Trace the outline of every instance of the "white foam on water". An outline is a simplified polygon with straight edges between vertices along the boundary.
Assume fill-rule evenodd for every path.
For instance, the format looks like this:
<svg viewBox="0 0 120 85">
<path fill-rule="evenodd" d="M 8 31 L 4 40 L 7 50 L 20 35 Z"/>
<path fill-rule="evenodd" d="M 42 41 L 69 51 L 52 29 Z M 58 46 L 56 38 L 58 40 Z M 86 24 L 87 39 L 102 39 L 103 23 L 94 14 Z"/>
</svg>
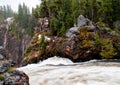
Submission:
<svg viewBox="0 0 120 85">
<path fill-rule="evenodd" d="M 72 61 L 66 58 L 62 58 L 55 56 L 54 57 L 46 59 L 46 60 L 38 62 L 40 63 L 34 64 L 29 64 L 26 66 L 19 68 L 17 69 L 19 70 L 26 69 L 26 70 L 30 68 L 30 69 L 33 68 L 33 69 L 36 68 L 47 65 L 67 65 L 74 64 Z"/>
<path fill-rule="evenodd" d="M 99 65 L 95 63 L 91 64 L 92 63 L 80 64 L 75 64 L 71 61 L 67 59 L 56 57 L 52 57 L 54 58 L 50 58 L 46 60 L 37 64 L 33 64 L 23 67 L 19 68 L 19 70 L 24 71 L 29 77 L 30 85 L 120 85 L 120 70 L 119 63 L 116 64 L 112 63 L 106 64 L 104 67 L 104 64 L 100 65 L 102 64 Z M 59 66 L 50 66 L 46 64 L 52 64 L 54 65 L 65 64 L 69 66 L 63 66 L 65 65 Z M 105 63 L 103 62 L 98 62 L 100 63 Z"/>
<path fill-rule="evenodd" d="M 62 58 L 55 56 L 56 57 L 48 58 L 48 59 L 38 63 L 41 65 L 48 65 L 46 64 L 59 65 L 61 64 L 66 65 L 72 64 L 74 63 L 70 60 L 66 58 Z"/>
</svg>

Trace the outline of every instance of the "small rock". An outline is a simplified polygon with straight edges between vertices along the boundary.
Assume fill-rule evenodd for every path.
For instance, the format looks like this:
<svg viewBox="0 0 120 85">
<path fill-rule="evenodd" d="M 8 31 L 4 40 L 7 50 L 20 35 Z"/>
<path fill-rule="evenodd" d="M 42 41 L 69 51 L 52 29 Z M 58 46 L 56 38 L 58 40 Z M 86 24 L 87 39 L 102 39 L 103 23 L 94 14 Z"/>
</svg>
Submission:
<svg viewBox="0 0 120 85">
<path fill-rule="evenodd" d="M 0 60 L 3 60 L 4 58 L 4 56 L 0 54 Z"/>
<path fill-rule="evenodd" d="M 0 46 L 0 50 L 3 49 L 3 46 Z"/>
</svg>

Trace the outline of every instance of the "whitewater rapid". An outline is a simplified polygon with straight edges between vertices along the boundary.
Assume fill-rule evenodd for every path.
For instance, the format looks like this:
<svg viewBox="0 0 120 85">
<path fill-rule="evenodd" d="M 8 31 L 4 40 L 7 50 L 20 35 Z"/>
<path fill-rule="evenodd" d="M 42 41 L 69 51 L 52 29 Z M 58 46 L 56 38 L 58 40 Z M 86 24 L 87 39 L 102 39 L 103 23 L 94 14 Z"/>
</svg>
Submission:
<svg viewBox="0 0 120 85">
<path fill-rule="evenodd" d="M 42 61 L 44 62 L 40 62 L 37 64 L 31 64 L 24 67 L 18 68 L 18 70 L 25 72 L 29 77 L 29 79 L 30 85 L 120 85 L 120 63 L 118 62 L 99 62 L 95 60 L 89 62 L 81 63 L 74 63 L 68 59 L 56 57 L 55 57 Z"/>
</svg>

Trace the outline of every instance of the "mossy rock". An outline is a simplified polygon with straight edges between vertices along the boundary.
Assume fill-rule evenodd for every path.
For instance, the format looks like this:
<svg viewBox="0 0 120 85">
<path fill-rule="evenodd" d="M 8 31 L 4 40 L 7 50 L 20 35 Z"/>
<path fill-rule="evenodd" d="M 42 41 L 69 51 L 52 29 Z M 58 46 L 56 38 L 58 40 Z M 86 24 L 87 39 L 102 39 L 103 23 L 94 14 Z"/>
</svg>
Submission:
<svg viewBox="0 0 120 85">
<path fill-rule="evenodd" d="M 0 81 L 2 81 L 6 78 L 5 77 L 4 75 L 0 75 Z"/>
<path fill-rule="evenodd" d="M 7 71 L 9 73 L 11 73 L 15 71 L 15 68 L 14 67 L 10 67 Z"/>
</svg>

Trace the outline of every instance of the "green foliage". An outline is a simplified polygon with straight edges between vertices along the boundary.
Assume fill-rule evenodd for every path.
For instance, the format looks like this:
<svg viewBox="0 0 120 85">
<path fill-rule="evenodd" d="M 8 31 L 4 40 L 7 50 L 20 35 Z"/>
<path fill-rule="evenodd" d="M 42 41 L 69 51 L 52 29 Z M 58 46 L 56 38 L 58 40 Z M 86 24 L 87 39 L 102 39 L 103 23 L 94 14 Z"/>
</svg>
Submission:
<svg viewBox="0 0 120 85">
<path fill-rule="evenodd" d="M 120 6 L 119 8 L 120 4 L 120 0 L 111 0 L 112 4 L 112 7 L 113 11 L 111 15 L 113 20 L 113 21 L 120 20 L 120 15 L 119 17 L 120 13 Z"/>
<path fill-rule="evenodd" d="M 95 42 L 94 40 L 95 46 L 101 45 L 100 44 L 100 38 L 98 32 L 96 32 L 95 37 Z"/>
<path fill-rule="evenodd" d="M 13 11 L 9 5 L 5 6 L 0 6 L 0 22 L 2 22 L 9 17 L 12 17 L 13 15 Z"/>
<path fill-rule="evenodd" d="M 99 18 L 98 25 L 100 29 L 102 34 L 104 34 L 111 31 L 111 29 L 106 25 L 107 24 L 103 22 L 102 18 Z"/>
<path fill-rule="evenodd" d="M 32 35 L 33 35 L 33 29 L 35 25 L 35 18 L 31 15 L 28 7 L 23 3 L 23 5 L 19 4 L 18 9 L 18 13 L 14 14 L 14 16 L 16 23 L 18 23 L 19 28 L 20 28 L 24 29 L 27 34 Z M 34 10 L 33 9 L 33 11 L 34 11 Z"/>
<path fill-rule="evenodd" d="M 73 2 L 78 4 L 76 0 L 75 1 L 71 0 L 43 0 L 41 3 L 41 5 L 36 7 L 36 9 L 35 9 L 33 14 L 36 18 L 41 17 L 49 17 L 50 19 L 50 28 L 52 33 L 51 34 L 55 35 L 59 35 L 63 36 L 65 34 L 66 30 L 73 26 L 74 22 L 76 23 L 78 15 L 79 15 L 78 12 L 78 8 L 80 7 L 76 7 L 79 5 L 76 6 L 76 5 L 71 2 Z M 71 7 L 75 6 L 74 7 L 74 8 Z M 75 11 L 73 10 L 76 9 Z M 74 19 L 71 18 L 73 17 Z"/>
<path fill-rule="evenodd" d="M 11 36 L 14 37 L 19 38 L 17 39 L 21 39 L 23 35 L 23 31 L 22 33 L 23 29 L 22 31 L 17 25 L 16 22 L 13 22 L 9 27 L 9 31 Z"/>
<path fill-rule="evenodd" d="M 49 17 L 50 19 L 50 28 L 52 33 L 51 34 L 55 35 L 59 34 L 63 35 L 66 30 L 73 26 L 73 24 L 77 22 L 77 17 L 81 14 L 82 14 L 90 19 L 95 22 L 99 20 L 100 17 L 102 20 L 102 22 L 104 22 L 111 26 L 112 26 L 111 22 L 112 23 L 117 20 L 120 19 L 119 14 L 120 16 L 120 9 L 119 4 L 120 6 L 120 1 L 118 0 L 42 0 L 40 6 L 37 6 L 35 10 L 34 8 L 33 14 L 36 18 L 43 17 Z M 64 27 L 64 32 L 63 30 Z M 64 26 L 63 24 L 64 22 Z M 61 32 L 63 33 L 60 33 Z"/>
<path fill-rule="evenodd" d="M 103 26 L 103 22 L 102 18 L 99 18 L 98 24 L 100 27 L 101 28 L 105 26 Z"/>
<path fill-rule="evenodd" d="M 51 21 L 50 26 L 50 30 L 52 35 L 57 35 L 57 31 L 56 20 L 55 22 L 56 19 L 52 17 L 51 16 L 50 23 Z"/>
<path fill-rule="evenodd" d="M 42 35 L 40 41 L 40 50 L 44 50 L 46 47 L 45 37 L 46 36 Z"/>
<path fill-rule="evenodd" d="M 116 24 L 114 29 L 116 33 L 119 33 L 119 28 L 117 24 Z"/>
<path fill-rule="evenodd" d="M 63 22 L 62 27 L 60 31 L 61 36 L 65 36 L 66 31 L 64 23 Z"/>
<path fill-rule="evenodd" d="M 103 58 L 112 58 L 117 54 L 114 47 L 113 48 L 112 40 L 109 39 L 105 39 L 101 41 L 102 46 L 101 49 L 102 47 L 100 54 L 102 57 Z"/>
</svg>

